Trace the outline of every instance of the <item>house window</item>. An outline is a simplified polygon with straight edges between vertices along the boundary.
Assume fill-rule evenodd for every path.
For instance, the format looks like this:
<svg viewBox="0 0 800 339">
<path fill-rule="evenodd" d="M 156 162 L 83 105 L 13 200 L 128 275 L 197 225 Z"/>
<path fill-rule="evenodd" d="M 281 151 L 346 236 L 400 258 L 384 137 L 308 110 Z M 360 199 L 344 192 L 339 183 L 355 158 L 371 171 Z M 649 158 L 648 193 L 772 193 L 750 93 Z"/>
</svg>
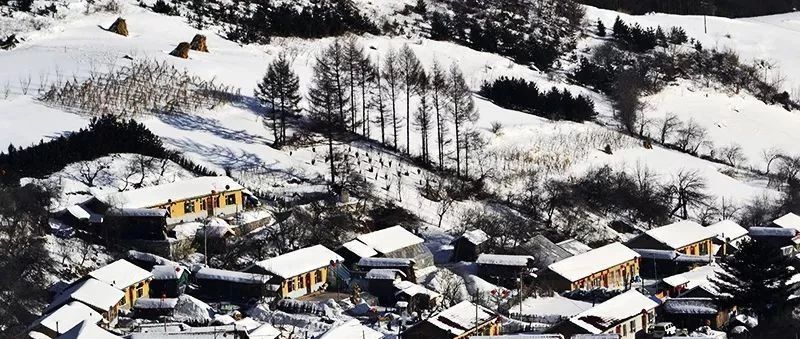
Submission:
<svg viewBox="0 0 800 339">
<path fill-rule="evenodd" d="M 235 205 L 236 203 L 236 198 L 235 194 L 225 195 L 225 204 L 228 205 Z"/>
<path fill-rule="evenodd" d="M 320 269 L 315 272 L 315 281 L 318 282 L 322 282 L 323 280 L 322 275 L 323 277 L 322 270 Z"/>
<path fill-rule="evenodd" d="M 633 320 L 631 320 L 629 325 L 630 327 L 631 332 L 635 332 L 636 330 L 636 324 L 635 319 Z"/>
<path fill-rule="evenodd" d="M 708 245 L 705 241 L 701 243 L 699 247 L 699 254 L 702 255 L 706 255 L 709 253 L 708 249 Z"/>
<path fill-rule="evenodd" d="M 302 275 L 298 277 L 298 289 L 301 289 L 305 287 L 305 275 Z"/>
<path fill-rule="evenodd" d="M 187 201 L 185 202 L 184 203 L 184 213 L 188 214 L 190 213 L 194 213 L 195 211 L 195 203 L 192 201 Z"/>
</svg>

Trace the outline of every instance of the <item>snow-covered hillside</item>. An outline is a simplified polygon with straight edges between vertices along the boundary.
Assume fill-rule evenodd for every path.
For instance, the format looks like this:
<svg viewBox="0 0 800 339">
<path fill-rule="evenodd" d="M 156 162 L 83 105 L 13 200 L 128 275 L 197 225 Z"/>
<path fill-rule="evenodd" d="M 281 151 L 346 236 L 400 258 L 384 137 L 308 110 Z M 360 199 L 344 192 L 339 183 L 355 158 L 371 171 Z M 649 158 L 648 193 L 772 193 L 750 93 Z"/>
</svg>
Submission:
<svg viewBox="0 0 800 339">
<path fill-rule="evenodd" d="M 307 40 L 277 37 L 269 46 L 243 45 L 228 41 L 210 31 L 196 31 L 181 18 L 161 15 L 127 2 L 120 13 L 72 14 L 39 32 L 24 34 L 26 40 L 13 50 L 0 52 L 0 64 L 21 66 L 0 68 L 0 83 L 10 86 L 10 95 L 0 101 L 0 144 L 24 146 L 76 130 L 88 123 L 88 117 L 34 100 L 41 85 L 72 78 L 85 79 L 93 72 L 105 72 L 131 63 L 130 58 L 164 61 L 197 76 L 239 88 L 245 96 L 251 94 L 269 62 L 283 52 L 289 57 L 304 89 L 309 84 L 314 57 L 333 39 Z M 729 167 L 657 147 L 651 150 L 610 128 L 593 123 L 556 122 L 499 107 L 476 96 L 480 117 L 476 126 L 490 143 L 473 168 L 486 167 L 500 173 L 488 186 L 498 194 L 516 191 L 532 169 L 551 177 L 562 177 L 605 164 L 628 170 L 645 166 L 667 181 L 679 171 L 698 171 L 708 182 L 708 193 L 742 202 L 774 192 L 762 182 L 743 176 L 732 177 Z M 271 133 L 264 127 L 260 109 L 253 105 L 235 104 L 183 115 L 141 116 L 136 117 L 164 140 L 165 144 L 186 154 L 189 158 L 218 171 L 231 170 L 265 191 L 285 189 L 289 178 L 298 178 L 310 185 L 327 174 L 321 151 L 308 148 L 276 150 L 270 147 Z M 673 111 L 685 121 L 692 119 L 707 127 L 716 145 L 740 143 L 752 165 L 759 166 L 759 152 L 768 147 L 789 148 L 794 142 L 793 133 L 800 120 L 796 112 L 787 112 L 746 95 L 733 96 L 681 83 L 649 98 L 646 115 L 655 119 Z M 408 43 L 428 69 L 436 59 L 442 65 L 458 64 L 463 70 L 472 89 L 476 91 L 482 82 L 502 76 L 521 77 L 537 83 L 540 88 L 560 87 L 591 96 L 601 117 L 614 115 L 608 100 L 601 94 L 567 83 L 559 72 L 545 74 L 517 64 L 505 57 L 476 51 L 453 43 L 416 39 L 364 36 L 359 41 L 376 60 L 390 50 Z M 800 34 L 792 30 L 794 15 L 742 20 L 710 18 L 711 33 L 705 36 L 698 31 L 698 18 L 658 15 L 623 18 L 645 24 L 683 25 L 691 35 L 714 47 L 727 39 L 743 56 L 757 58 L 772 56 L 787 74 L 798 67 L 790 41 Z M 427 174 L 409 163 L 368 173 L 378 195 L 398 203 L 435 225 L 437 204 L 421 197 L 415 187 Z M 167 55 L 180 41 L 188 41 L 195 33 L 207 34 L 210 53 L 193 53 L 185 60 Z M 351 153 L 360 152 L 372 158 L 401 161 L 396 155 L 360 143 L 347 146 Z M 126 17 L 131 35 L 126 38 L 104 30 L 118 16 Z M 619 13 L 589 8 L 587 20 L 590 24 L 597 16 L 610 24 Z M 459 211 L 470 207 L 472 203 L 463 203 L 446 217 L 445 229 L 456 225 Z M 359 162 L 359 170 L 366 173 L 376 165 Z M 419 153 L 419 142 L 412 133 L 412 153 Z M 493 123 L 503 124 L 500 134 L 490 132 Z M 606 144 L 615 149 L 612 155 L 601 152 Z M 391 188 L 398 180 L 403 188 L 399 192 Z M 395 171 L 410 172 L 409 178 L 398 176 Z M 402 135 L 398 144 L 408 143 Z"/>
</svg>

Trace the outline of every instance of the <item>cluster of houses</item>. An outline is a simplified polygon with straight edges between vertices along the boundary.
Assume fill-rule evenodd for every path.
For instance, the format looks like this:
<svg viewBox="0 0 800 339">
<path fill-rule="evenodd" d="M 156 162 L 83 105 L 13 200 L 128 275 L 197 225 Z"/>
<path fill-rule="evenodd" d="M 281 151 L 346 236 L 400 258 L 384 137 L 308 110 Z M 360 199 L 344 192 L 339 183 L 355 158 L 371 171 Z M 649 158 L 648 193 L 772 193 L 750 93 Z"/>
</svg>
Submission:
<svg viewBox="0 0 800 339">
<path fill-rule="evenodd" d="M 519 302 L 519 310 L 493 310 L 466 300 L 445 308 L 442 295 L 422 285 L 421 279 L 435 270 L 434 257 L 422 238 L 400 225 L 361 234 L 333 249 L 318 244 L 252 263 L 240 272 L 194 264 L 189 268 L 162 256 L 173 256 L 172 243 L 184 233 L 220 238 L 241 232 L 227 222 L 257 201 L 244 187 L 227 177 L 204 177 L 124 192 L 99 193 L 86 202 L 67 208 L 58 215 L 59 221 L 109 239 L 130 242 L 128 256 L 93 271 L 78 280 L 53 288 L 50 304 L 30 327 L 30 338 L 122 338 L 160 338 L 165 335 L 215 339 L 219 333 L 236 337 L 273 339 L 283 337 L 280 329 L 243 316 L 219 320 L 209 315 L 225 304 L 240 310 L 266 301 L 274 308 L 297 312 L 321 313 L 313 305 L 314 297 L 335 291 L 345 294 L 353 304 L 367 304 L 373 314 L 377 309 L 403 314 L 427 314 L 399 330 L 401 338 L 523 338 L 501 334 L 507 321 L 537 325 L 511 330 L 536 332 L 524 338 L 643 338 L 664 322 L 681 329 L 713 331 L 748 325 L 715 285 L 715 276 L 726 273 L 714 262 L 737 251 L 744 240 L 751 239 L 769 244 L 789 255 L 796 255 L 800 241 L 800 216 L 789 214 L 764 227 L 745 229 L 729 219 L 706 227 L 687 220 L 648 230 L 624 243 L 617 242 L 594 248 L 573 239 L 555 243 L 539 234 L 523 245 L 526 253 L 516 254 L 485 253 L 489 236 L 481 230 L 471 230 L 452 240 L 452 261 L 474 263 L 481 279 L 520 294 L 528 283 L 554 291 L 555 296 L 532 299 L 536 306 L 525 311 L 524 302 Z M 356 321 L 349 321 L 324 334 L 321 338 L 380 337 L 384 335 Z M 163 330 L 153 331 L 155 321 L 182 319 L 183 323 L 163 323 Z M 146 242 L 167 243 L 168 251 L 149 250 L 159 246 L 141 246 Z M 202 314 L 208 310 L 209 317 L 196 317 Z M 190 309 L 194 316 L 183 316 Z"/>
</svg>

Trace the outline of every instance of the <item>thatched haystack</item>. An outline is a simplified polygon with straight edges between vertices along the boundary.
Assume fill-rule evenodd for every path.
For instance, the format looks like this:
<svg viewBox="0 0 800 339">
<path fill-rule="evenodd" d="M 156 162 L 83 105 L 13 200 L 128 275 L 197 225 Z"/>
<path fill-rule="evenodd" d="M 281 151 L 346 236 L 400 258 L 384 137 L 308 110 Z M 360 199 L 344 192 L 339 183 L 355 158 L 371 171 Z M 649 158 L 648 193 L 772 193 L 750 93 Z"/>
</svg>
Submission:
<svg viewBox="0 0 800 339">
<path fill-rule="evenodd" d="M 170 55 L 178 57 L 185 59 L 188 59 L 190 47 L 190 44 L 187 42 L 182 42 L 178 44 L 178 45 L 171 53 L 170 51 Z"/>
<path fill-rule="evenodd" d="M 108 30 L 117 34 L 122 35 L 127 37 L 129 34 L 127 26 L 125 19 L 121 18 L 117 18 L 115 22 L 110 26 Z"/>
<path fill-rule="evenodd" d="M 193 50 L 203 52 L 209 52 L 207 46 L 207 40 L 206 36 L 200 34 L 196 34 L 193 38 L 190 46 L 191 50 Z"/>
</svg>

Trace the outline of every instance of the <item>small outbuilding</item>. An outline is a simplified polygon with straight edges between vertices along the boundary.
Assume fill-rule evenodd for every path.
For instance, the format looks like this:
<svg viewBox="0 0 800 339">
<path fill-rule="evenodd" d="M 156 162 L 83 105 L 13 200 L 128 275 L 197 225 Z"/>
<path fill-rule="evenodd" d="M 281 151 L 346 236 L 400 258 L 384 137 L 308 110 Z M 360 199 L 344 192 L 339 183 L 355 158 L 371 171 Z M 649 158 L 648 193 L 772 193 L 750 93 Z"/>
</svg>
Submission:
<svg viewBox="0 0 800 339">
<path fill-rule="evenodd" d="M 453 247 L 453 253 L 452 260 L 456 262 L 464 261 L 468 262 L 472 262 L 476 260 L 479 254 L 484 252 L 484 244 L 489 240 L 489 236 L 483 231 L 478 229 L 468 231 L 456 238 L 450 243 Z"/>
<path fill-rule="evenodd" d="M 517 255 L 485 254 L 480 254 L 476 261 L 478 268 L 478 275 L 485 280 L 492 282 L 496 282 L 508 288 L 514 288 L 518 287 L 518 279 L 525 281 L 535 276 L 534 271 L 535 260 L 533 256 Z"/>
</svg>

